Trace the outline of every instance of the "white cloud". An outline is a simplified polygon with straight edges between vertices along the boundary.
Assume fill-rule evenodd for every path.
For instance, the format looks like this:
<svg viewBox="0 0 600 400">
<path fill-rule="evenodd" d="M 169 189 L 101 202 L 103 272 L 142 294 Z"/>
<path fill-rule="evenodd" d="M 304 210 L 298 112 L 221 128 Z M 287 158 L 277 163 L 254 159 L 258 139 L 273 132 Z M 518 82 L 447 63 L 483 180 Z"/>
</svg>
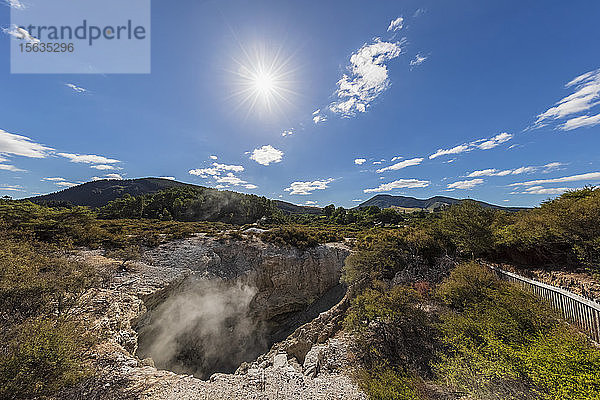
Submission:
<svg viewBox="0 0 600 400">
<path fill-rule="evenodd" d="M 568 120 L 563 124 L 558 127 L 562 130 L 568 131 L 582 127 L 589 127 L 594 126 L 600 124 L 600 114 L 597 114 L 593 116 L 588 116 L 586 115 L 573 118 Z"/>
<path fill-rule="evenodd" d="M 457 154 L 469 151 L 473 150 L 472 149 L 469 145 L 465 144 L 461 145 L 459 145 L 449 149 L 439 149 L 433 154 L 429 156 L 429 159 L 433 159 L 444 155 Z"/>
<path fill-rule="evenodd" d="M 78 93 L 83 93 L 87 92 L 87 89 L 83 88 L 71 83 L 67 83 L 64 85 L 70 88 L 74 91 Z"/>
<path fill-rule="evenodd" d="M 19 0 L 5 0 L 5 3 L 10 7 L 14 9 L 23 10 L 27 7 Z"/>
<path fill-rule="evenodd" d="M 575 175 L 557 178 L 538 180 L 534 180 L 530 181 L 514 183 L 509 186 L 532 186 L 544 184 L 549 183 L 561 183 L 565 182 L 586 181 L 600 181 L 600 172 L 592 172 L 588 173 Z"/>
<path fill-rule="evenodd" d="M 0 170 L 2 170 L 14 172 L 24 172 L 25 170 L 18 168 L 13 165 L 7 164 L 0 164 Z"/>
<path fill-rule="evenodd" d="M 44 177 L 46 178 L 42 178 L 42 181 L 58 182 L 62 181 L 66 181 L 66 179 L 61 177 Z"/>
<path fill-rule="evenodd" d="M 99 170 L 114 170 L 118 168 L 116 167 L 111 165 L 102 164 L 98 165 L 93 165 L 90 167 Z"/>
<path fill-rule="evenodd" d="M 422 158 L 415 158 L 411 159 L 405 160 L 384 168 L 376 170 L 379 174 L 380 173 L 391 170 L 397 170 L 405 168 L 411 166 L 413 166 L 421 164 L 424 159 Z"/>
<path fill-rule="evenodd" d="M 505 132 L 497 135 L 489 139 L 481 139 L 483 140 L 473 142 L 472 145 L 480 149 L 485 150 L 491 149 L 495 147 L 512 139 L 513 135 Z"/>
<path fill-rule="evenodd" d="M 104 176 L 108 179 L 122 180 L 123 178 L 120 174 L 112 173 Z"/>
<path fill-rule="evenodd" d="M 309 206 L 317 206 L 318 204 L 318 202 L 316 201 L 306 200 L 308 201 L 305 201 L 304 205 Z"/>
<path fill-rule="evenodd" d="M 410 62 L 410 66 L 413 67 L 417 66 L 421 64 L 427 60 L 428 56 L 417 54 Z"/>
<path fill-rule="evenodd" d="M 245 183 L 244 188 L 249 189 L 254 189 L 258 188 L 258 186 L 253 184 L 246 184 Z"/>
<path fill-rule="evenodd" d="M 368 189 L 364 189 L 363 192 L 367 193 L 388 192 L 394 189 L 405 188 L 423 188 L 429 186 L 430 182 L 431 181 L 412 179 L 401 179 L 388 183 L 379 185 L 377 188 Z"/>
<path fill-rule="evenodd" d="M 557 169 L 564 165 L 566 165 L 565 164 L 558 162 L 552 162 L 545 165 L 544 164 L 544 168 L 547 170 L 544 172 L 548 172 L 551 170 Z"/>
<path fill-rule="evenodd" d="M 571 189 L 565 188 L 544 188 L 541 186 L 534 186 L 526 189 L 523 193 L 524 194 L 538 194 L 536 195 L 542 194 L 546 195 L 551 194 L 561 194 L 566 191 Z"/>
<path fill-rule="evenodd" d="M 364 164 L 367 160 L 363 158 L 358 158 L 354 160 L 354 164 L 359 165 L 360 165 Z"/>
<path fill-rule="evenodd" d="M 290 192 L 291 195 L 310 195 L 315 190 L 323 190 L 328 188 L 329 183 L 333 182 L 335 180 L 332 178 L 327 178 L 329 179 L 310 181 L 298 181 L 291 183 L 289 187 L 283 190 Z"/>
<path fill-rule="evenodd" d="M 429 156 L 429 159 L 434 159 L 440 156 L 454 154 L 458 154 L 471 151 L 476 149 L 487 150 L 491 149 L 500 145 L 512 139 L 513 135 L 505 132 L 497 135 L 491 138 L 483 139 L 476 140 L 469 143 L 462 144 L 449 149 L 439 149 L 433 154 Z"/>
<path fill-rule="evenodd" d="M 32 36 L 30 34 L 27 30 L 12 24 L 11 28 L 2 28 L 3 32 L 17 39 L 24 40 L 29 43 L 40 43 L 39 39 Z"/>
<path fill-rule="evenodd" d="M 108 174 L 102 177 L 93 177 L 92 179 L 93 181 L 104 180 L 122 180 L 123 178 L 120 174 L 112 173 L 110 174 Z"/>
<path fill-rule="evenodd" d="M 449 189 L 471 189 L 476 186 L 481 184 L 485 182 L 483 179 L 473 179 L 471 180 L 459 181 L 452 183 L 448 184 L 447 187 Z"/>
<path fill-rule="evenodd" d="M 501 170 L 490 168 L 492 169 L 486 169 L 474 171 L 468 174 L 467 177 L 471 178 L 475 177 L 488 176 L 499 176 L 518 175 L 526 173 L 531 173 L 540 171 L 545 173 L 556 169 L 563 165 L 562 163 L 558 162 L 552 162 L 554 163 L 549 163 L 543 166 L 523 166 L 518 168 L 512 169 Z"/>
<path fill-rule="evenodd" d="M 398 17 L 390 22 L 390 23 L 387 30 L 389 32 L 394 32 L 399 30 L 403 28 L 403 23 L 404 19 L 402 17 Z"/>
<path fill-rule="evenodd" d="M 201 176 L 203 178 L 210 176 L 217 176 L 221 175 L 224 171 L 240 172 L 244 172 L 244 167 L 237 165 L 229 165 L 217 163 L 213 163 L 211 168 L 197 169 L 193 169 L 189 171 L 189 174 L 197 176 Z"/>
<path fill-rule="evenodd" d="M 54 183 L 58 186 L 69 188 L 70 187 L 78 186 L 76 185 L 78 184 L 69 182 L 64 181 L 60 181 L 62 182 L 56 182 Z M 102 178 L 96 179 L 96 177 L 94 177 L 93 180 L 95 180 L 104 179 Z"/>
<path fill-rule="evenodd" d="M 5 156 L 10 155 L 21 156 L 31 158 L 46 158 L 53 149 L 34 142 L 29 138 L 24 136 L 13 134 L 0 129 L 0 156 Z M 7 159 L 3 158 L 1 159 L 5 160 Z"/>
<path fill-rule="evenodd" d="M 175 177 L 169 176 L 161 176 L 158 178 L 170 180 L 175 180 Z"/>
<path fill-rule="evenodd" d="M 108 158 L 103 156 L 95 155 L 85 155 L 69 153 L 56 153 L 60 156 L 66 158 L 70 160 L 70 162 L 76 163 L 95 164 L 110 164 L 119 163 L 120 160 Z"/>
<path fill-rule="evenodd" d="M 282 135 L 283 137 L 288 136 L 294 134 L 294 130 L 292 129 L 288 129 L 290 130 L 284 130 L 282 133 Z"/>
<path fill-rule="evenodd" d="M 565 118 L 571 115 L 586 111 L 600 104 L 600 69 L 588 72 L 575 78 L 565 85 L 568 88 L 573 88 L 574 92 L 558 101 L 555 105 L 537 116 L 535 123 L 536 127 L 543 126 L 554 120 Z M 571 130 L 583 126 L 590 126 L 600 123 L 598 115 L 594 116 L 582 116 L 570 119 L 559 127 L 561 130 Z"/>
<path fill-rule="evenodd" d="M 212 155 L 211 154 L 210 159 L 215 160 L 219 159 L 218 158 L 216 155 Z"/>
<path fill-rule="evenodd" d="M 352 199 L 352 202 L 361 202 L 364 200 L 360 199 Z"/>
<path fill-rule="evenodd" d="M 391 161 L 392 162 L 403 159 L 404 158 L 400 156 L 396 156 L 392 158 Z"/>
<path fill-rule="evenodd" d="M 229 172 L 226 176 L 224 176 L 216 178 L 216 182 L 223 184 L 236 185 L 238 185 L 247 184 L 248 182 L 239 178 L 240 177 L 236 177 L 233 173 Z"/>
<path fill-rule="evenodd" d="M 275 148 L 270 145 L 265 145 L 260 148 L 254 149 L 250 158 L 260 164 L 267 166 L 272 163 L 278 163 L 282 161 L 283 152 Z"/>
<path fill-rule="evenodd" d="M 347 117 L 354 116 L 358 112 L 365 112 L 372 102 L 390 86 L 386 62 L 399 56 L 401 52 L 401 42 L 384 42 L 377 37 L 373 43 L 364 45 L 355 53 L 351 55 L 348 70 L 337 83 L 338 88 L 335 93 L 339 100 L 330 104 L 329 108 L 332 112 Z"/>
<path fill-rule="evenodd" d="M 18 185 L 7 185 L 3 186 L 0 186 L 0 191 L 24 191 L 23 187 Z"/>
<path fill-rule="evenodd" d="M 313 122 L 316 124 L 321 123 L 327 121 L 327 117 L 325 115 L 319 114 L 313 116 Z"/>
</svg>

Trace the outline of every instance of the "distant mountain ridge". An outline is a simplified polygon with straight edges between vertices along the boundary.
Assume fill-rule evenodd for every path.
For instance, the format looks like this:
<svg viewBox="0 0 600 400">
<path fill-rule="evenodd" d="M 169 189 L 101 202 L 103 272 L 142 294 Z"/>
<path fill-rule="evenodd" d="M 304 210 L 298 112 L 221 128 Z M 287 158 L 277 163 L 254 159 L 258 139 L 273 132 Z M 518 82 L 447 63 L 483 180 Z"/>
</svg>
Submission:
<svg viewBox="0 0 600 400">
<path fill-rule="evenodd" d="M 72 205 L 87 206 L 93 208 L 101 207 L 127 194 L 134 196 L 146 194 L 152 194 L 172 187 L 206 188 L 201 186 L 162 178 L 139 178 L 124 180 L 101 180 L 89 182 L 56 192 L 26 199 L 38 204 L 61 205 Z M 413 197 L 379 194 L 360 204 L 357 208 L 372 206 L 383 208 L 396 207 L 402 209 L 419 209 L 431 211 L 461 202 L 463 200 L 441 196 L 437 196 L 427 199 L 418 199 Z M 323 215 L 323 209 L 318 207 L 302 206 L 279 200 L 273 200 L 274 204 L 286 214 L 304 214 Z M 523 209 L 518 207 L 504 207 L 478 201 L 482 206 L 497 209 L 516 211 Z"/>
<path fill-rule="evenodd" d="M 206 188 L 198 185 L 190 184 L 162 178 L 137 178 L 139 179 L 117 180 L 101 180 L 88 182 L 53 193 L 33 197 L 25 199 L 38 204 L 87 206 L 93 208 L 99 208 L 127 194 L 134 196 L 147 194 L 151 194 L 173 187 Z M 279 200 L 274 200 L 274 204 L 285 213 L 292 214 L 322 214 L 322 209 L 317 207 L 300 206 L 287 202 Z M 209 189 L 216 191 L 218 189 Z"/>
<path fill-rule="evenodd" d="M 79 206 L 88 206 L 94 208 L 101 207 L 116 199 L 122 197 L 126 194 L 133 196 L 155 193 L 173 187 L 201 187 L 196 185 L 184 183 L 172 180 L 160 178 L 138 178 L 140 179 L 116 180 L 101 180 L 88 182 L 53 193 L 29 198 L 27 200 L 40 204 L 59 204 L 61 203 Z"/>
<path fill-rule="evenodd" d="M 358 208 L 372 206 L 376 206 L 383 209 L 386 208 L 394 207 L 410 209 L 419 209 L 431 211 L 451 205 L 459 203 L 465 199 L 459 199 L 442 196 L 436 196 L 426 199 L 418 199 L 413 197 L 389 195 L 385 194 L 381 194 L 375 196 L 359 205 Z M 504 207 L 487 203 L 485 202 L 474 200 L 485 208 L 499 209 L 511 211 L 517 211 L 525 209 L 521 207 Z"/>
</svg>

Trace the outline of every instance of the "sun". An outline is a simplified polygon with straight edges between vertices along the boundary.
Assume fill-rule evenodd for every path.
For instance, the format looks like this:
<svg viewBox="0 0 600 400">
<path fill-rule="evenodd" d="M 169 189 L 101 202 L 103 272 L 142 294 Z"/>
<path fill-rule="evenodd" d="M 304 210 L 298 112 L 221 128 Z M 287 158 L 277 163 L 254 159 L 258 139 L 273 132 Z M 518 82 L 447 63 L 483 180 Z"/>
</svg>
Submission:
<svg viewBox="0 0 600 400">
<path fill-rule="evenodd" d="M 263 72 L 256 75 L 253 80 L 254 90 L 255 88 L 256 92 L 262 96 L 267 96 L 272 94 L 277 88 L 276 83 L 276 79 L 272 75 Z"/>
<path fill-rule="evenodd" d="M 296 93 L 293 89 L 293 77 L 296 69 L 292 67 L 290 59 L 283 57 L 281 50 L 269 52 L 263 45 L 251 49 L 243 48 L 234 60 L 236 68 L 233 72 L 235 88 L 232 95 L 239 102 L 239 106 L 247 107 L 247 113 L 265 112 L 270 114 L 283 108 L 286 104 L 290 104 L 292 99 Z"/>
</svg>

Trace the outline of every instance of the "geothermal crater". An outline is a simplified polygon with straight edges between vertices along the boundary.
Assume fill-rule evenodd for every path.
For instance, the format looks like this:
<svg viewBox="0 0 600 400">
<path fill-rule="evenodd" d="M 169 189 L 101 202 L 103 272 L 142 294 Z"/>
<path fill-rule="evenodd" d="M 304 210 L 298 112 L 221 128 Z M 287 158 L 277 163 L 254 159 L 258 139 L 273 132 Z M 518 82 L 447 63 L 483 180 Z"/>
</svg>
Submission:
<svg viewBox="0 0 600 400">
<path fill-rule="evenodd" d="M 188 268 L 193 271 L 183 282 L 150 296 L 144 301 L 147 310 L 136 323 L 138 337 L 136 354 L 140 359 L 152 358 L 157 368 L 207 379 L 215 372 L 232 373 L 244 362 L 250 362 L 269 350 L 273 344 L 284 339 L 299 326 L 310 321 L 333 306 L 344 296 L 345 287 L 339 283 L 343 262 L 350 251 L 342 244 L 329 244 L 306 250 L 267 244 L 255 238 L 244 240 L 219 240 L 200 236 L 166 244 L 147 252 L 145 262 L 163 268 Z"/>
</svg>

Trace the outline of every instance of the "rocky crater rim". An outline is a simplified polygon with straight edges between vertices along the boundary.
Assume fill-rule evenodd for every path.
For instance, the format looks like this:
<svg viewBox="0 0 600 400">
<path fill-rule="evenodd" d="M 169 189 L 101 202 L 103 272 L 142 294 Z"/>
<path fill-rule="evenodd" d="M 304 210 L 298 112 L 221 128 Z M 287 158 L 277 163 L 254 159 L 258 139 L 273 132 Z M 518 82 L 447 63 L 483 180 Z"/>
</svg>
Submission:
<svg viewBox="0 0 600 400">
<path fill-rule="evenodd" d="M 136 333 L 135 355 L 140 359 L 152 359 L 156 368 L 207 379 L 215 373 L 232 373 L 242 365 L 254 361 L 301 326 L 314 319 L 340 302 L 344 297 L 346 289 L 340 282 L 342 267 L 350 251 L 344 244 L 332 243 L 305 250 L 265 243 L 259 240 L 220 240 L 200 236 L 168 243 L 144 253 L 144 263 L 158 269 L 184 269 L 189 271 L 182 280 L 170 283 L 142 297 L 144 311 L 132 322 Z M 310 348 L 301 352 L 298 362 L 302 363 Z"/>
</svg>

